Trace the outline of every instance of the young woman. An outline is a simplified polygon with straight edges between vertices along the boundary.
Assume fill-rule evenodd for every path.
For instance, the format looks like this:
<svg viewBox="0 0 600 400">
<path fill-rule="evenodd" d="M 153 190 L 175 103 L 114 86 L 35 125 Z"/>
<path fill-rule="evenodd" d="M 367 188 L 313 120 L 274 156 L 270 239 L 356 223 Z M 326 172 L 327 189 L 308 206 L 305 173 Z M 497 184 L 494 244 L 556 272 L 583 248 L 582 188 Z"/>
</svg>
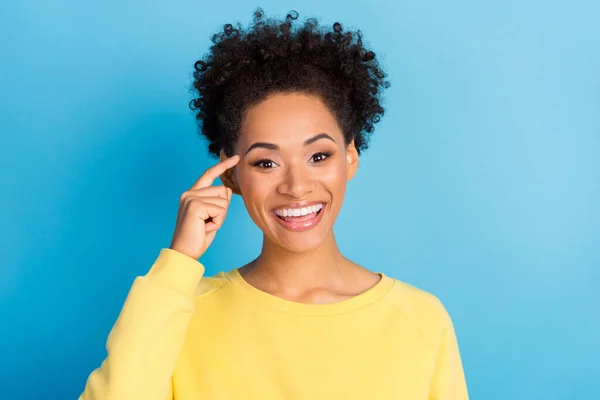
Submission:
<svg viewBox="0 0 600 400">
<path fill-rule="evenodd" d="M 289 14 L 284 21 L 266 20 L 259 8 L 249 29 L 226 25 L 223 32 L 214 36 L 209 54 L 195 64 L 194 85 L 198 97 L 191 102 L 209 145 L 209 152 L 221 159 L 182 194 L 171 246 L 162 250 L 147 274 L 136 279 L 107 342 L 108 357 L 89 377 L 80 400 L 353 399 L 468 399 L 467 390 L 452 321 L 437 297 L 379 272 L 373 272 L 341 255 L 332 229 L 344 199 L 346 184 L 357 171 L 360 151 L 367 149 L 367 137 L 382 114 L 381 91 L 389 85 L 374 53 L 363 46 L 360 32 L 344 32 L 337 22 L 330 31 L 321 28 L 313 18 L 296 28 L 297 13 Z M 261 255 L 244 266 L 203 278 L 204 266 L 197 260 L 205 253 L 223 223 L 233 193 L 241 196 L 252 219 L 264 233 Z M 212 186 L 218 176 L 225 186 Z"/>
</svg>

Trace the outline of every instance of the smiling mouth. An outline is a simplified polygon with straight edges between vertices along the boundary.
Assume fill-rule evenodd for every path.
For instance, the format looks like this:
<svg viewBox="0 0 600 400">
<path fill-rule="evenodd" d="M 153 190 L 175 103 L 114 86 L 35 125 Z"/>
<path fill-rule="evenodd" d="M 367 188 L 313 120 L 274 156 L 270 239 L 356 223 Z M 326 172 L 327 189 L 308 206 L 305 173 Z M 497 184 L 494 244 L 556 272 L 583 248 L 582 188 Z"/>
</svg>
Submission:
<svg viewBox="0 0 600 400">
<path fill-rule="evenodd" d="M 317 225 L 321 221 L 326 204 L 322 203 L 322 207 L 310 213 L 304 215 L 290 216 L 283 216 L 281 212 L 276 213 L 274 210 L 272 214 L 276 217 L 278 222 L 285 228 L 289 230 L 299 232 L 308 230 L 312 228 Z"/>
</svg>

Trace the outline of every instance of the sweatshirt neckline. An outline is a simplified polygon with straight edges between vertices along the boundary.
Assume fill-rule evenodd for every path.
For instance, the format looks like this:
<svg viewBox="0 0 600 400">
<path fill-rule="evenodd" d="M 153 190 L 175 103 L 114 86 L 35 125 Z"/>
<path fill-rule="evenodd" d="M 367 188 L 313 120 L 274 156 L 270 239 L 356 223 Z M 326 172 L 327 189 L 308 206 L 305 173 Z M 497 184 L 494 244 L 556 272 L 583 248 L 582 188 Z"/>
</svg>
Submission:
<svg viewBox="0 0 600 400">
<path fill-rule="evenodd" d="M 391 290 L 395 280 L 381 272 L 376 272 L 381 278 L 375 285 L 365 291 L 347 299 L 331 303 L 321 304 L 313 304 L 297 302 L 281 298 L 261 290 L 255 287 L 246 281 L 240 273 L 238 268 L 234 268 L 225 274 L 229 281 L 236 286 L 244 290 L 244 293 L 253 300 L 261 304 L 270 308 L 289 313 L 307 315 L 326 315 L 337 314 L 351 311 L 368 305 L 378 300 Z"/>
</svg>

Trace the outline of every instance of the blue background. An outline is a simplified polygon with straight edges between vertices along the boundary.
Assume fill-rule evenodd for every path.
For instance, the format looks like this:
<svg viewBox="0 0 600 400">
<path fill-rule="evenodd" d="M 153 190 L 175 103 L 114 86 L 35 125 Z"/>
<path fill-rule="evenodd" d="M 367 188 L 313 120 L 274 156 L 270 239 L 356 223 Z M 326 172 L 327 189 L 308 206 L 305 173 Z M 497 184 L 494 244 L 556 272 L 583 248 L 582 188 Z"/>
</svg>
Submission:
<svg viewBox="0 0 600 400">
<path fill-rule="evenodd" d="M 598 294 L 600 258 L 600 3 L 591 1 L 379 1 L 334 2 L 262 1 L 268 16 L 281 16 L 295 8 L 302 18 L 315 15 L 328 25 L 340 20 L 346 28 L 359 28 L 387 68 L 392 86 L 387 92 L 387 112 L 362 158 L 359 173 L 351 184 L 335 230 L 342 250 L 352 260 L 436 294 L 448 308 L 456 328 L 470 394 L 472 399 L 600 399 L 600 299 Z M 197 137 L 193 114 L 187 107 L 193 62 L 208 49 L 210 35 L 227 22 L 248 22 L 256 6 L 240 0 L 227 2 L 173 1 L 3 1 L 0 6 L 0 244 L 0 399 L 75 399 L 83 389 L 87 376 L 105 357 L 105 342 L 135 276 L 146 273 L 162 247 L 169 246 L 180 196 L 214 160 L 207 157 L 204 141 Z M 234 199 L 227 222 L 203 260 L 209 274 L 239 266 L 258 255 L 261 235 L 247 215 L 240 197 Z"/>
</svg>

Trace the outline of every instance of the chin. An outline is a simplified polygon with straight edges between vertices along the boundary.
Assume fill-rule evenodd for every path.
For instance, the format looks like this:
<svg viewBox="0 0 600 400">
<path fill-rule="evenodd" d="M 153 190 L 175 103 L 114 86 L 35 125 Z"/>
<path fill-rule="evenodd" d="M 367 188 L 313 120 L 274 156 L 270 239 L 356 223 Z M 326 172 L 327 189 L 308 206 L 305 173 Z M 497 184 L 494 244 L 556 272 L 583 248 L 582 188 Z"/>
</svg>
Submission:
<svg viewBox="0 0 600 400">
<path fill-rule="evenodd" d="M 302 253 L 312 251 L 320 247 L 325 241 L 326 235 L 322 232 L 307 232 L 301 236 L 289 237 L 289 234 L 284 237 L 280 235 L 270 238 L 272 242 L 291 252 L 298 253 Z"/>
</svg>

